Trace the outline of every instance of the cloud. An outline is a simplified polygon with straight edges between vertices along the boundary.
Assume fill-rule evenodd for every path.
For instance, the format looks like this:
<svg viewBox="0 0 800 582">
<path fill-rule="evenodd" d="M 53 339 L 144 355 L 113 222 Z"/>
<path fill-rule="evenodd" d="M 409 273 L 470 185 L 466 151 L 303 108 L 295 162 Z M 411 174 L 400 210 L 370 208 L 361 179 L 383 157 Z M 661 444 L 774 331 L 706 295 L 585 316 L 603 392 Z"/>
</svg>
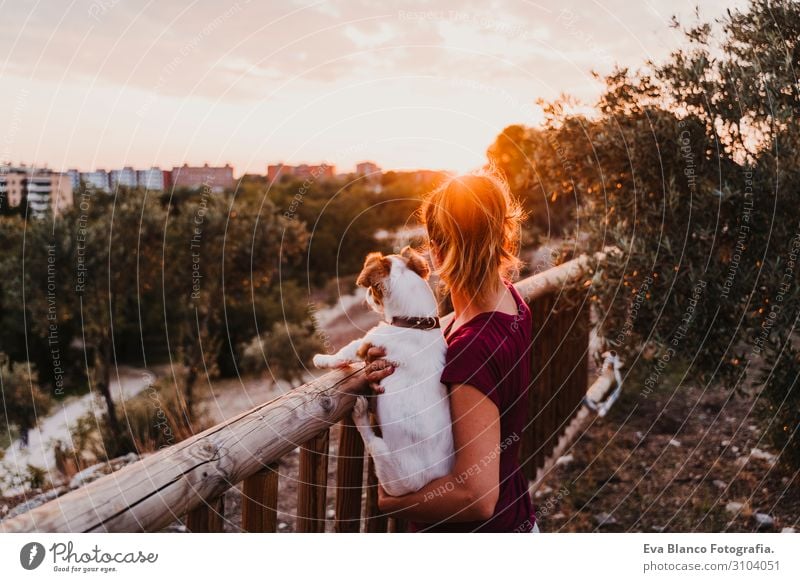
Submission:
<svg viewBox="0 0 800 582">
<path fill-rule="evenodd" d="M 600 91 L 589 71 L 608 72 L 615 63 L 637 67 L 648 58 L 660 58 L 683 42 L 668 25 L 674 4 L 638 4 L 620 0 L 564 0 L 556 4 L 523 0 L 279 0 L 266 2 L 254 0 L 137 3 L 123 0 L 43 0 L 6 3 L 0 22 L 0 83 L 10 89 L 0 92 L 0 109 L 13 110 L 20 90 L 28 90 L 26 107 L 13 133 L 14 158 L 110 166 L 138 154 L 144 163 L 156 162 L 151 143 L 161 143 L 158 155 L 178 163 L 193 155 L 245 164 L 257 163 L 244 155 L 259 156 L 259 163 L 286 156 L 288 145 L 324 159 L 326 151 L 347 150 L 350 133 L 363 141 L 412 126 L 429 145 L 465 123 L 478 124 L 461 132 L 465 147 L 482 152 L 493 134 L 505 125 L 529 118 L 536 97 L 552 98 L 565 91 L 591 104 Z M 452 110 L 453 118 L 439 127 L 413 116 L 398 125 L 396 111 L 404 105 Z M 706 19 L 720 14 L 729 1 L 708 0 L 700 13 Z M 413 152 L 413 143 L 404 141 L 404 151 Z M 66 145 L 51 136 L 67 136 Z M 0 118 L 0 138 L 3 134 L 6 123 Z M 225 144 L 231 153 L 214 151 Z M 688 2 L 681 13 L 692 14 Z M 360 114 L 370 115 L 362 127 Z M 443 115 L 430 113 L 434 123 Z"/>
</svg>

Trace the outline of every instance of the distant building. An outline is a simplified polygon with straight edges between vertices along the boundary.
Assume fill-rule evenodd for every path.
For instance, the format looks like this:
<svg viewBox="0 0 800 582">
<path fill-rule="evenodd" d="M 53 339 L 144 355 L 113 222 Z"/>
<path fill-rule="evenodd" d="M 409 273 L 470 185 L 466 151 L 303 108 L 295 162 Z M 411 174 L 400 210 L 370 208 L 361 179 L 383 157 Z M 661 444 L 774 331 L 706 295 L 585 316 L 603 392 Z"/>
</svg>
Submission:
<svg viewBox="0 0 800 582">
<path fill-rule="evenodd" d="M 433 170 L 418 170 L 411 172 L 414 176 L 414 180 L 419 184 L 437 184 L 442 182 L 447 177 L 447 173 L 445 172 Z"/>
<path fill-rule="evenodd" d="M 356 174 L 360 176 L 369 176 L 380 177 L 382 170 L 376 163 L 366 161 L 356 164 Z"/>
<path fill-rule="evenodd" d="M 26 172 L 19 170 L 21 169 L 5 166 L 0 166 L 0 201 L 3 209 L 19 207 L 25 197 L 25 186 Z"/>
<path fill-rule="evenodd" d="M 120 170 L 111 170 L 109 173 L 109 178 L 111 190 L 115 191 L 120 187 L 124 187 L 133 189 L 137 187 L 137 172 L 133 168 L 128 166 Z"/>
<path fill-rule="evenodd" d="M 233 168 L 228 164 L 222 167 L 211 167 L 207 164 L 201 167 L 193 167 L 186 164 L 180 167 L 173 167 L 171 175 L 172 188 L 182 188 L 199 189 L 207 186 L 212 192 L 220 192 L 225 190 L 234 188 L 235 182 L 233 176 Z"/>
<path fill-rule="evenodd" d="M 172 172 L 169 170 L 162 170 L 163 183 L 164 191 L 169 191 L 172 186 Z"/>
<path fill-rule="evenodd" d="M 156 166 L 149 169 L 137 171 L 137 183 L 138 187 L 150 191 L 163 191 L 167 189 L 164 178 L 165 172 Z"/>
<path fill-rule="evenodd" d="M 73 192 L 79 190 L 80 186 L 81 177 L 80 176 L 80 171 L 76 169 L 70 169 L 65 172 L 70 178 L 73 190 Z"/>
<path fill-rule="evenodd" d="M 304 180 L 311 179 L 316 180 L 333 178 L 335 171 L 335 167 L 327 164 L 313 165 L 303 164 L 294 168 L 294 176 L 299 179 Z"/>
<path fill-rule="evenodd" d="M 110 192 L 110 185 L 109 174 L 104 170 L 101 169 L 90 172 L 82 172 L 80 175 L 80 179 L 85 183 L 88 188 L 98 191 L 106 192 Z"/>
<path fill-rule="evenodd" d="M 62 213 L 73 204 L 73 195 L 72 180 L 69 175 L 45 169 L 28 168 L 23 166 L 17 167 L 5 166 L 0 168 L 0 199 L 5 207 L 11 208 L 26 205 L 31 216 L 39 218 L 51 213 L 56 216 Z"/>
<path fill-rule="evenodd" d="M 335 174 L 335 166 L 323 163 L 316 165 L 302 164 L 297 166 L 293 166 L 280 163 L 279 164 L 269 165 L 267 169 L 267 177 L 270 182 L 277 181 L 283 176 L 291 176 L 300 180 L 320 180 L 333 178 Z"/>
<path fill-rule="evenodd" d="M 278 163 L 280 164 L 268 165 L 267 172 L 267 178 L 270 183 L 275 182 L 279 180 L 281 176 L 288 175 L 292 175 L 293 166 L 286 166 L 282 163 Z"/>
</svg>

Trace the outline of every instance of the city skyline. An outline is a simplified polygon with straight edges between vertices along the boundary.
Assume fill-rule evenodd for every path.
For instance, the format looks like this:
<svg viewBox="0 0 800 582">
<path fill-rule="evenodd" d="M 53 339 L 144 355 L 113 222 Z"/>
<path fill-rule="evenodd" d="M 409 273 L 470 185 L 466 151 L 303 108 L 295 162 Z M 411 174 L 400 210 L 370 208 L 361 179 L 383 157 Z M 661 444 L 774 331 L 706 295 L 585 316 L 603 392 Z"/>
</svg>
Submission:
<svg viewBox="0 0 800 582">
<path fill-rule="evenodd" d="M 505 126 L 515 123 L 538 124 L 542 118 L 535 99 L 554 99 L 564 91 L 591 105 L 601 85 L 589 74 L 664 56 L 683 42 L 679 32 L 668 26 L 673 13 L 692 23 L 693 5 L 658 2 L 645 5 L 566 3 L 555 8 L 530 2 L 496 2 L 488 8 L 482 3 L 443 1 L 435 11 L 406 2 L 283 2 L 266 5 L 245 1 L 222 7 L 210 2 L 193 3 L 191 11 L 163 3 L 142 8 L 113 0 L 93 0 L 64 5 L 50 1 L 5 7 L 0 29 L 0 50 L 6 55 L 0 73 L 6 91 L 0 93 L 0 158 L 59 170 L 108 168 L 118 165 L 171 167 L 192 160 L 217 165 L 231 163 L 242 173 L 259 173 L 269 163 L 297 164 L 319 159 L 341 168 L 352 168 L 361 159 L 399 170 L 429 168 L 463 171 L 482 165 L 488 145 Z M 703 4 L 700 15 L 714 18 L 732 3 L 716 0 Z"/>
</svg>

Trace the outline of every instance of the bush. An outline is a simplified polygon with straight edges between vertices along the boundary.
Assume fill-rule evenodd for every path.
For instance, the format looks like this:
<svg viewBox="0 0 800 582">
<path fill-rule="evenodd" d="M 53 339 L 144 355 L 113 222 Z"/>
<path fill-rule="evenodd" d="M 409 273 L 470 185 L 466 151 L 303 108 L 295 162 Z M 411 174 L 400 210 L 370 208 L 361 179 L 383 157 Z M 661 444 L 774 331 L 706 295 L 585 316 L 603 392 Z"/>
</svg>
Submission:
<svg viewBox="0 0 800 582">
<path fill-rule="evenodd" d="M 717 383 L 763 399 L 771 439 L 791 466 L 800 467 L 797 433 L 800 392 L 797 388 L 797 317 L 800 312 L 800 207 L 796 200 L 800 187 L 800 126 L 795 122 L 800 100 L 795 70 L 800 66 L 800 3 L 754 0 L 743 10 L 731 10 L 716 24 L 701 23 L 684 31 L 689 44 L 660 64 L 649 63 L 642 71 L 616 70 L 605 79 L 606 87 L 593 116 L 573 114 L 569 99 L 547 105 L 547 127 L 532 132 L 509 127 L 490 150 L 508 169 L 520 168 L 528 177 L 541 175 L 540 185 L 526 178 L 516 187 L 540 189 L 539 206 L 549 213 L 544 192 L 549 190 L 553 202 L 562 197 L 580 199 L 574 237 L 577 247 L 591 253 L 615 246 L 618 250 L 595 276 L 592 297 L 602 337 L 632 364 L 647 368 L 654 383 L 665 382 L 662 372 L 676 360 L 690 363 L 685 377 Z M 762 380 L 749 387 L 748 368 L 767 366 Z M 541 156 L 536 151 L 549 149 L 557 155 Z M 536 172 L 526 170 L 533 159 Z"/>
<path fill-rule="evenodd" d="M 6 355 L 0 352 L 0 386 L 2 390 L 4 410 L 4 421 L 16 425 L 22 442 L 27 443 L 29 430 L 35 426 L 37 417 L 46 415 L 52 405 L 52 398 L 38 387 L 38 377 L 35 367 L 28 362 L 10 362 Z"/>
<path fill-rule="evenodd" d="M 302 380 L 314 355 L 322 351 L 325 341 L 309 322 L 303 325 L 292 323 L 275 323 L 271 331 L 254 338 L 240 347 L 242 371 L 253 373 L 258 373 L 268 369 L 274 379 L 281 379 L 291 382 Z"/>
<path fill-rule="evenodd" d="M 105 412 L 97 419 L 91 414 L 81 418 L 70 430 L 74 448 L 61 454 L 65 457 L 79 460 L 79 469 L 102 461 L 114 458 L 133 450 L 140 454 L 156 451 L 171 446 L 204 430 L 210 426 L 208 416 L 197 410 L 189 423 L 184 404 L 179 393 L 171 382 L 158 381 L 147 388 L 141 393 L 126 401 L 119 407 L 120 419 L 124 428 L 122 440 L 116 440 L 109 427 Z"/>
</svg>

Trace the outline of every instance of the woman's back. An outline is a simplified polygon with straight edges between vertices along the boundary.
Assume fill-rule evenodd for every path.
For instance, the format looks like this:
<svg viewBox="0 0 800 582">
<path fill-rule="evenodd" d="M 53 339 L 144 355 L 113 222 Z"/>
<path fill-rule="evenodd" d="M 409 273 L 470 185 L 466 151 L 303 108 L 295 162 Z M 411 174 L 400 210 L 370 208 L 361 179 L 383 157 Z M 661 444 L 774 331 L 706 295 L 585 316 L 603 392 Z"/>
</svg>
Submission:
<svg viewBox="0 0 800 582">
<path fill-rule="evenodd" d="M 466 384 L 473 386 L 484 394 L 497 406 L 500 416 L 500 441 L 496 450 L 488 454 L 500 456 L 500 488 L 498 500 L 493 517 L 485 522 L 469 522 L 438 524 L 415 524 L 415 530 L 428 531 L 529 532 L 534 521 L 528 485 L 519 465 L 519 448 L 527 420 L 530 367 L 532 323 L 530 310 L 510 283 L 510 289 L 517 303 L 518 312 L 514 315 L 497 311 L 481 313 L 451 332 L 449 328 L 445 330 L 448 347 L 442 382 L 449 385 Z M 473 473 L 482 470 L 493 458 L 483 458 L 475 464 Z M 466 475 L 455 475 L 456 479 L 470 479 L 469 471 Z"/>
</svg>

